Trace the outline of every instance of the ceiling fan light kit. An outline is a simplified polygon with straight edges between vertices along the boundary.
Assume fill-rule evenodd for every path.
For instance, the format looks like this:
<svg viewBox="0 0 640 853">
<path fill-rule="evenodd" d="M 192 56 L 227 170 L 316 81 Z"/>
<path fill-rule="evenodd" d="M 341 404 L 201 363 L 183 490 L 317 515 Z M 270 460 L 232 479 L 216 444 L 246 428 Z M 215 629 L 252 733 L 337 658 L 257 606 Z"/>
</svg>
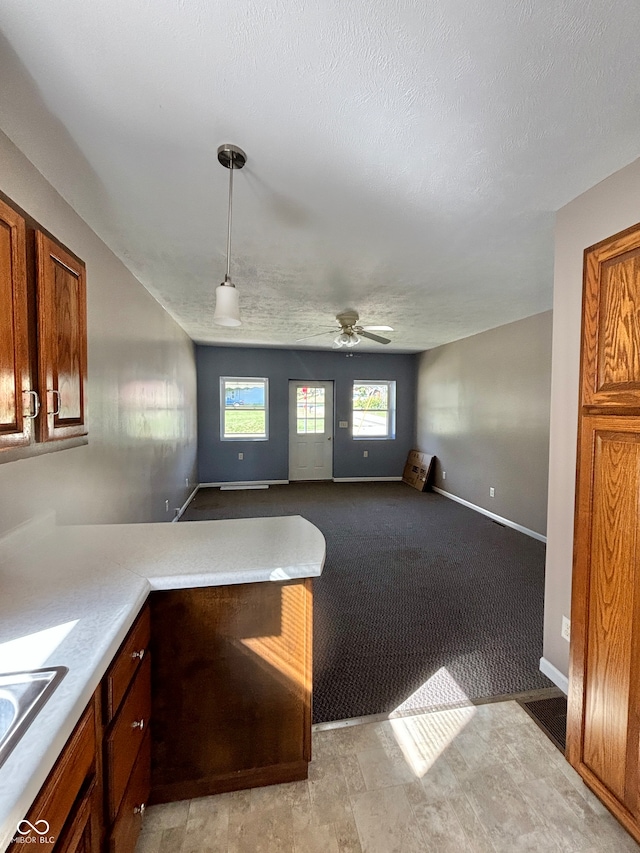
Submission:
<svg viewBox="0 0 640 853">
<path fill-rule="evenodd" d="M 237 146 L 229 144 L 224 144 L 219 147 L 217 152 L 218 160 L 225 168 L 229 169 L 229 193 L 228 216 L 227 251 L 226 273 L 223 281 L 216 289 L 216 304 L 213 319 L 214 324 L 226 327 L 237 327 L 241 325 L 239 294 L 231 280 L 230 273 L 230 260 L 231 238 L 233 179 L 233 170 L 243 168 L 247 158 L 245 152 Z"/>
<path fill-rule="evenodd" d="M 334 339 L 333 348 L 341 348 L 342 346 L 353 347 L 360 343 L 360 338 L 355 331 L 341 331 L 341 333 Z"/>
</svg>

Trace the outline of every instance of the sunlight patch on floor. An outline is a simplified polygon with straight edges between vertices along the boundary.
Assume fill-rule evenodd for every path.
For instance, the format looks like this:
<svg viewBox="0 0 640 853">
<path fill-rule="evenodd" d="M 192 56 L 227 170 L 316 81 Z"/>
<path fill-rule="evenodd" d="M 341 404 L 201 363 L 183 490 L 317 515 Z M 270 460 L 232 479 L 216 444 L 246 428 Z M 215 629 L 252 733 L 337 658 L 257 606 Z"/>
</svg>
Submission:
<svg viewBox="0 0 640 853">
<path fill-rule="evenodd" d="M 475 707 L 444 666 L 432 676 L 391 713 L 390 720 L 394 736 L 403 753 L 406 761 L 418 778 L 422 778 L 458 735 L 467 725 L 477 712 Z M 459 702 L 461 707 L 440 711 L 435 710 L 430 713 L 419 716 L 400 716 L 415 707 L 423 707 L 433 704 L 434 689 L 441 695 L 449 697 L 454 696 L 454 701 Z M 438 690 L 444 686 L 446 690 Z"/>
</svg>

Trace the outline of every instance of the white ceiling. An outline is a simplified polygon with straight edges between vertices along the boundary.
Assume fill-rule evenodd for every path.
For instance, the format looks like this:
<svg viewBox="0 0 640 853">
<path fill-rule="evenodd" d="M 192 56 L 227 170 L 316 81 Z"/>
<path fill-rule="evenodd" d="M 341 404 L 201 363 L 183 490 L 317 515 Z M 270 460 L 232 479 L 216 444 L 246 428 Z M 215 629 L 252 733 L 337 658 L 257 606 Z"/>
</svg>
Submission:
<svg viewBox="0 0 640 853">
<path fill-rule="evenodd" d="M 419 351 L 551 308 L 553 211 L 640 155 L 640 4 L 635 0 L 485 0 L 480 4 L 461 0 L 233 0 L 1 0 L 0 11 L 0 126 L 197 342 L 292 346 L 296 338 L 332 324 L 336 312 L 355 307 L 363 322 L 394 326 L 389 351 Z M 228 171 L 217 163 L 216 149 L 228 141 L 247 151 L 248 165 L 235 176 L 231 275 L 240 292 L 243 326 L 235 331 L 211 323 L 215 289 L 225 269 Z M 314 337 L 307 345 L 321 348 L 326 339 Z"/>
</svg>

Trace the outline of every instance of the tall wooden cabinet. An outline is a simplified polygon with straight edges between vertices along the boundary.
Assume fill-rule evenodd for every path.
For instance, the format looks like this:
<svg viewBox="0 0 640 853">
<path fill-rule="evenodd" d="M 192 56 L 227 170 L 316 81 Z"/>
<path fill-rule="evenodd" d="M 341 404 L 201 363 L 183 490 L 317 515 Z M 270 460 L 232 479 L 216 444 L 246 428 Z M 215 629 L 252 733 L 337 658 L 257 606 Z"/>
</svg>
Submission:
<svg viewBox="0 0 640 853">
<path fill-rule="evenodd" d="M 567 758 L 586 782 L 639 842 L 640 838 L 640 224 L 585 251 L 575 538 L 572 598 L 572 627 L 567 746 Z"/>
</svg>

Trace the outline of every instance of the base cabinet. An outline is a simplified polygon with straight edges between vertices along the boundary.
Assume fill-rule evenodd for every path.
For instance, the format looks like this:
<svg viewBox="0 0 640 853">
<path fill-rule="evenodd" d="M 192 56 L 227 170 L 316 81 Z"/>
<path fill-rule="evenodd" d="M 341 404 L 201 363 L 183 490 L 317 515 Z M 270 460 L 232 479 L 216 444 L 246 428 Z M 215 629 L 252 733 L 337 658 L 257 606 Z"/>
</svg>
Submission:
<svg viewBox="0 0 640 853">
<path fill-rule="evenodd" d="M 308 579 L 286 582 L 271 582 L 155 592 L 150 595 L 152 634 L 152 803 L 157 803 L 306 778 L 311 754 L 311 682 L 312 581 Z"/>
<path fill-rule="evenodd" d="M 45 820 L 49 828 L 46 835 L 38 836 L 37 849 L 57 853 L 100 853 L 104 849 L 116 853 L 133 853 L 140 830 L 150 783 L 150 749 L 149 716 L 150 709 L 149 608 L 145 606 L 119 650 L 26 817 L 30 823 L 41 828 Z M 16 838 L 17 843 L 24 844 L 24 839 Z"/>
<path fill-rule="evenodd" d="M 78 850 L 87 853 L 100 853 L 102 814 L 101 800 L 102 788 L 100 754 L 98 748 L 100 730 L 99 709 L 99 694 L 95 693 L 26 817 L 27 821 L 40 830 L 46 823 L 47 829 L 44 835 L 38 834 L 37 849 L 57 853 L 71 853 Z M 16 845 L 23 842 L 23 838 L 16 836 Z"/>
</svg>

